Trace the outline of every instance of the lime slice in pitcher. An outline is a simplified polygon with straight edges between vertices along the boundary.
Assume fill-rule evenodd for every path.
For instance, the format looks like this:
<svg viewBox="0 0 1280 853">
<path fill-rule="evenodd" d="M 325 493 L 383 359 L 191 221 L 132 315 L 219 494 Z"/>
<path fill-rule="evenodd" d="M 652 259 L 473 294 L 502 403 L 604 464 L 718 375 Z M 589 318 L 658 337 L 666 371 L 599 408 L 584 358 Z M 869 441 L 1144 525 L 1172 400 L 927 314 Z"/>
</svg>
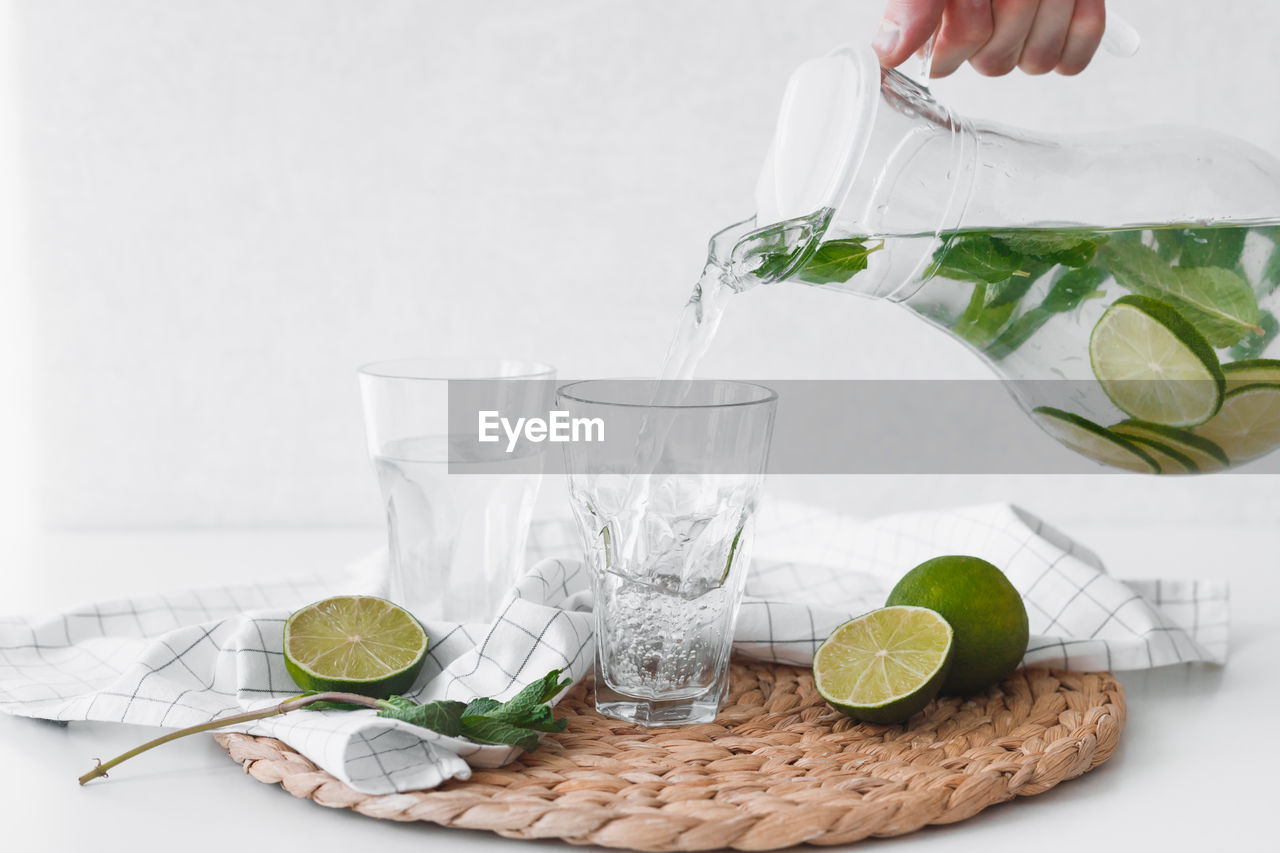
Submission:
<svg viewBox="0 0 1280 853">
<path fill-rule="evenodd" d="M 888 724 L 901 722 L 922 709 L 936 696 L 944 681 L 952 658 L 954 636 L 951 626 L 935 611 L 923 607 L 893 606 L 873 611 L 841 625 L 824 642 L 813 658 L 813 674 L 818 693 L 839 711 L 860 720 Z"/>
<path fill-rule="evenodd" d="M 1226 389 L 1228 393 L 1237 388 L 1252 384 L 1280 384 L 1280 360 L 1274 359 L 1250 359 L 1221 365 L 1226 380 Z"/>
<path fill-rule="evenodd" d="M 1099 463 L 1122 469 L 1143 473 L 1162 473 L 1159 464 L 1136 443 L 1124 437 L 1115 435 L 1107 429 L 1081 416 L 1051 407 L 1043 406 L 1033 410 L 1032 417 L 1044 430 L 1067 447 Z"/>
<path fill-rule="evenodd" d="M 1227 468 L 1232 463 L 1223 449 L 1211 441 L 1187 430 L 1132 420 L 1127 420 L 1109 427 L 1112 433 L 1143 445 L 1147 442 L 1154 441 L 1173 449 L 1188 457 L 1203 474 Z"/>
<path fill-rule="evenodd" d="M 1280 447 L 1280 383 L 1245 385 L 1227 394 L 1219 412 L 1207 422 L 1195 428 L 1195 434 L 1218 445 L 1233 462 L 1242 462 L 1258 457 Z"/>
<path fill-rule="evenodd" d="M 349 692 L 377 698 L 403 693 L 411 688 L 424 663 L 428 642 L 424 629 L 408 611 L 383 599 L 367 596 L 337 596 L 308 605 L 289 616 L 284 628 L 284 658 L 287 670 L 298 686 L 304 690 Z"/>
<path fill-rule="evenodd" d="M 1123 436 L 1134 443 L 1156 461 L 1162 474 L 1168 475 L 1191 474 L 1199 473 L 1201 469 L 1192 457 L 1171 444 L 1157 440 L 1152 437 L 1130 433 Z"/>
<path fill-rule="evenodd" d="M 1200 333 L 1168 304 L 1143 296 L 1129 295 L 1115 300 L 1094 328 L 1088 345 L 1093 372 L 1114 404 L 1130 416 L 1161 425 L 1183 427 L 1203 423 L 1217 412 L 1224 394 L 1225 380 L 1214 351 Z"/>
</svg>

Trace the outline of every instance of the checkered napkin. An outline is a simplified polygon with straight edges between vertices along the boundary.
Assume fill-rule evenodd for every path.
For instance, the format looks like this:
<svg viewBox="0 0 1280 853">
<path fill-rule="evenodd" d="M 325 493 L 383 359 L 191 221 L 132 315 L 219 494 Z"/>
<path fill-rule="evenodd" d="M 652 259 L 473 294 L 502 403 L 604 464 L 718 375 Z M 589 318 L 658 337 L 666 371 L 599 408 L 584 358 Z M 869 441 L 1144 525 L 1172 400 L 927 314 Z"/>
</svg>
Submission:
<svg viewBox="0 0 1280 853">
<path fill-rule="evenodd" d="M 1097 558 L 1037 519 L 1007 504 L 901 515 L 864 523 L 809 507 L 779 504 L 760 513 L 756 552 L 734 640 L 739 654 L 805 665 L 828 632 L 850 617 L 882 605 L 890 585 L 909 567 L 941 553 L 965 553 L 984 557 L 1002 568 L 1024 596 L 1033 633 L 1025 661 L 1077 669 L 1137 669 L 1191 661 L 1225 662 L 1227 646 L 1227 590 L 1222 582 L 1120 581 L 1108 576 Z M 76 608 L 44 622 L 0 618 L 0 711 L 57 720 L 104 720 L 175 728 L 201 723 L 222 715 L 271 705 L 297 692 L 282 664 L 282 626 L 289 611 L 330 594 L 380 593 L 385 585 L 385 555 L 374 555 L 351 569 L 323 577 L 144 597 Z M 577 553 L 580 547 L 567 520 L 535 525 L 530 551 L 536 562 L 512 590 L 493 625 L 425 624 L 432 641 L 425 668 L 410 696 L 419 701 L 489 696 L 504 700 L 556 667 L 577 681 L 588 672 L 593 656 L 588 572 L 578 559 L 550 555 Z M 467 778 L 471 767 L 498 767 L 514 758 L 516 750 L 446 737 L 365 711 L 300 711 L 246 725 L 241 730 L 278 737 L 356 790 L 376 794 L 432 787 L 449 778 Z"/>
</svg>

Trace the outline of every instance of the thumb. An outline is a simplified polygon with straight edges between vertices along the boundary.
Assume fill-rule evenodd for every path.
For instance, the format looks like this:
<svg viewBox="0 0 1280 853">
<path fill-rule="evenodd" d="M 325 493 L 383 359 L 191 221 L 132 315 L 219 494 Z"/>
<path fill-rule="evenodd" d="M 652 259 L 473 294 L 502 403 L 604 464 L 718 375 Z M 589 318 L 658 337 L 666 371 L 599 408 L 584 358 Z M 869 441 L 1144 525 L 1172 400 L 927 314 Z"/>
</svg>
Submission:
<svg viewBox="0 0 1280 853">
<path fill-rule="evenodd" d="M 941 21 L 947 0 L 889 0 L 876 36 L 871 44 L 884 67 L 896 67 L 924 45 L 937 29 Z"/>
</svg>

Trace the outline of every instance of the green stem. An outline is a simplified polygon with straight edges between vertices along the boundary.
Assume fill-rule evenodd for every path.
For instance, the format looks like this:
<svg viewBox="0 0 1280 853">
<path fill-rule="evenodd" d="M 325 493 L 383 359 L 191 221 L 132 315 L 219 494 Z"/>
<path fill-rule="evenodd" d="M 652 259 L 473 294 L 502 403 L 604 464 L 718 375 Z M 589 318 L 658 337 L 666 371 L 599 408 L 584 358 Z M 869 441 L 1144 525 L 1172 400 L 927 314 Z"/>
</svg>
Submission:
<svg viewBox="0 0 1280 853">
<path fill-rule="evenodd" d="M 380 710 L 383 706 L 380 700 L 356 694 L 339 692 L 325 692 L 292 697 L 266 709 L 238 714 L 213 720 L 206 723 L 174 731 L 145 743 L 106 762 L 99 762 L 95 768 L 78 778 L 81 786 L 98 777 L 106 777 L 108 770 L 127 760 L 162 744 L 190 735 L 283 714 L 319 702 L 358 705 Z"/>
</svg>

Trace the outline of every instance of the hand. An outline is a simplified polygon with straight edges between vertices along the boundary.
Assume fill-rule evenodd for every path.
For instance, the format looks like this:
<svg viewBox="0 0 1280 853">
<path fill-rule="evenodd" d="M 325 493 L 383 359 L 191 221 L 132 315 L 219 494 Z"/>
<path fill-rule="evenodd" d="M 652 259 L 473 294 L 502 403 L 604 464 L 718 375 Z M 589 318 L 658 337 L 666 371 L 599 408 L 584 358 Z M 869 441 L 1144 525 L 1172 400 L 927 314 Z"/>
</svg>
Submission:
<svg viewBox="0 0 1280 853">
<path fill-rule="evenodd" d="M 872 45 L 885 68 L 898 66 L 919 49 L 937 32 L 930 75 L 945 78 L 967 60 L 979 73 L 990 76 L 1006 75 L 1016 67 L 1033 76 L 1053 71 L 1066 75 L 1076 75 L 1087 66 L 1100 44 L 1105 25 L 1104 0 L 889 0 L 879 31 Z"/>
</svg>

